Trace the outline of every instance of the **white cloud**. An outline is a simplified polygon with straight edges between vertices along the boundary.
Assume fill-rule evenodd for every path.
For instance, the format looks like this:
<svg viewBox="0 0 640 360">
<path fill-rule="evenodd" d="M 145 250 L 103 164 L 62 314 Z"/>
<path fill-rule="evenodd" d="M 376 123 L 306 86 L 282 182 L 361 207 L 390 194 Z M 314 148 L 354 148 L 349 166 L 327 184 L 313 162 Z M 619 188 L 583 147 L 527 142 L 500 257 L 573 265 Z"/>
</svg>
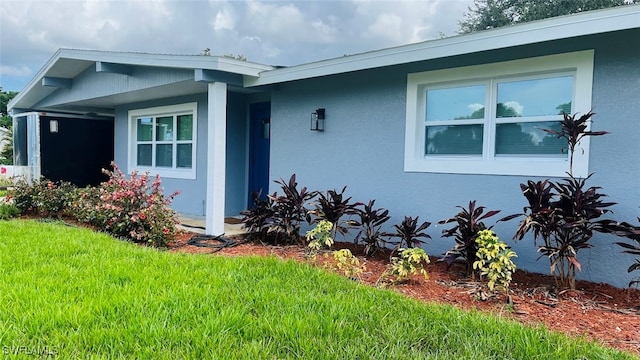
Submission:
<svg viewBox="0 0 640 360">
<path fill-rule="evenodd" d="M 5 69 L 12 69 L 11 74 L 24 74 L 25 69 L 38 69 L 61 47 L 103 50 L 185 54 L 197 54 L 207 47 L 214 54 L 242 54 L 251 61 L 282 65 L 292 65 L 437 38 L 439 31 L 451 35 L 457 28 L 457 22 L 472 0 L 406 0 L 402 1 L 356 0 L 323 1 L 319 0 L 297 1 L 250 0 L 246 1 L 200 0 L 141 0 L 121 1 L 99 0 L 0 0 L 0 65 Z M 29 80 L 8 74 L 8 70 L 3 70 L 2 85 L 8 90 L 19 90 Z"/>
<path fill-rule="evenodd" d="M 476 111 L 481 109 L 484 108 L 484 104 L 476 103 L 471 104 L 467 105 L 468 108 L 473 111 Z"/>
<path fill-rule="evenodd" d="M 523 106 L 519 103 L 516 101 L 506 101 L 508 102 L 504 102 L 504 106 L 508 108 L 512 108 L 517 114 L 523 114 L 524 106 Z"/>
<path fill-rule="evenodd" d="M 235 26 L 235 19 L 233 15 L 227 8 L 222 10 L 218 11 L 213 22 L 213 26 L 214 30 L 219 30 L 224 29 L 233 30 Z"/>
</svg>

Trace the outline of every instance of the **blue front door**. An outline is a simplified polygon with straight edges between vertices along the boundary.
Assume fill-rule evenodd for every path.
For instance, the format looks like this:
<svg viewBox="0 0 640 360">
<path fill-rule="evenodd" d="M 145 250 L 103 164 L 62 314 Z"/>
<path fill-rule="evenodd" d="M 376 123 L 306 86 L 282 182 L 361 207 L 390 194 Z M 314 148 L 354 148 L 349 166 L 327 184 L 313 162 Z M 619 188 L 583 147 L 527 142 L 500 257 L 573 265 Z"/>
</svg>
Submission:
<svg viewBox="0 0 640 360">
<path fill-rule="evenodd" d="M 253 207 L 252 193 L 261 191 L 262 198 L 266 197 L 269 187 L 269 160 L 270 138 L 270 102 L 255 103 L 250 105 L 250 134 L 249 157 L 249 188 L 248 207 Z"/>
</svg>

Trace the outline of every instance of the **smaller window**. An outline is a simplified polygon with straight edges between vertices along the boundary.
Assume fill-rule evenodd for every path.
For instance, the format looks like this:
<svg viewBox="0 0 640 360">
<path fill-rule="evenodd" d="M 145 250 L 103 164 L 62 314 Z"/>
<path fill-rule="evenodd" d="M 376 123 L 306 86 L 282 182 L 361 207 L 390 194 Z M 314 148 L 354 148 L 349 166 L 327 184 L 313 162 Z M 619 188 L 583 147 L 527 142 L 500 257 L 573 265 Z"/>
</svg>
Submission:
<svg viewBox="0 0 640 360">
<path fill-rule="evenodd" d="M 197 103 L 186 104 L 134 110 L 129 112 L 130 131 L 129 160 L 129 168 L 141 171 L 148 171 L 167 177 L 195 179 L 195 152 L 196 116 Z"/>
</svg>

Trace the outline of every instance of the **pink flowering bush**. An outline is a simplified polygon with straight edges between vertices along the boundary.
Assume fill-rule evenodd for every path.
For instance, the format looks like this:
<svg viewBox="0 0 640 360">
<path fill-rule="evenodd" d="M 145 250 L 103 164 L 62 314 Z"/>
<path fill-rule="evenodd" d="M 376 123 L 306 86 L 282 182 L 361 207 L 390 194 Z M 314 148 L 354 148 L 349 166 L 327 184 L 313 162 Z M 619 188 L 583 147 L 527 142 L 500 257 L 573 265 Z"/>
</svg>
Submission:
<svg viewBox="0 0 640 360">
<path fill-rule="evenodd" d="M 103 170 L 109 177 L 108 181 L 103 183 L 95 190 L 89 189 L 79 193 L 76 205 L 80 220 L 94 225 L 116 236 L 130 239 L 136 242 L 142 242 L 158 247 L 165 246 L 168 240 L 173 238 L 176 234 L 177 214 L 170 207 L 171 202 L 178 192 L 172 194 L 168 196 L 164 195 L 159 176 L 151 178 L 148 173 L 139 174 L 135 171 L 127 178 L 117 166 L 112 162 L 113 171 Z"/>
</svg>

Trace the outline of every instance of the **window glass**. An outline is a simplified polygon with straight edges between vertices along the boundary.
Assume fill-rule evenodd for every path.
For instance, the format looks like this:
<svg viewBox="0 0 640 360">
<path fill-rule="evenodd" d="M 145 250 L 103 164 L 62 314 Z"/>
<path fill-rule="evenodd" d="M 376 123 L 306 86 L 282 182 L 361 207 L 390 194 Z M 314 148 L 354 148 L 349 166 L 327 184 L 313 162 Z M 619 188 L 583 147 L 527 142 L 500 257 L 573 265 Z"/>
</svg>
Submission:
<svg viewBox="0 0 640 360">
<path fill-rule="evenodd" d="M 554 155 L 558 157 L 567 157 L 567 140 L 554 136 L 541 129 L 549 129 L 557 131 L 561 131 L 561 122 L 552 122 L 507 123 L 496 125 L 496 142 L 495 151 L 496 155 Z"/>
<path fill-rule="evenodd" d="M 193 119 L 193 115 L 179 115 L 177 118 L 177 140 L 192 140 Z"/>
<path fill-rule="evenodd" d="M 156 147 L 156 166 L 161 167 L 172 167 L 173 151 L 173 144 L 157 144 Z"/>
<path fill-rule="evenodd" d="M 177 168 L 191 168 L 192 164 L 192 144 L 177 144 Z"/>
<path fill-rule="evenodd" d="M 167 117 L 160 117 L 156 118 L 156 141 L 173 141 L 173 119 L 172 115 Z"/>
<path fill-rule="evenodd" d="M 150 144 L 138 144 L 137 147 L 137 165 L 140 166 L 151 166 L 152 164 L 152 145 Z"/>
<path fill-rule="evenodd" d="M 153 122 L 153 118 L 149 117 L 142 118 L 137 118 L 137 141 L 152 141 Z"/>
<path fill-rule="evenodd" d="M 432 121 L 459 120 L 468 119 L 484 119 L 485 89 L 484 85 L 471 86 L 441 89 L 426 90 L 426 121 Z"/>
<path fill-rule="evenodd" d="M 430 126 L 426 127 L 426 138 L 425 155 L 481 155 L 483 146 L 483 124 L 474 124 L 472 125 Z"/>
<path fill-rule="evenodd" d="M 557 115 L 563 112 L 571 113 L 571 106 L 573 91 L 573 76 L 564 76 L 560 77 L 504 82 L 497 83 L 497 95 L 496 114 L 498 118 L 511 117 Z"/>
</svg>

